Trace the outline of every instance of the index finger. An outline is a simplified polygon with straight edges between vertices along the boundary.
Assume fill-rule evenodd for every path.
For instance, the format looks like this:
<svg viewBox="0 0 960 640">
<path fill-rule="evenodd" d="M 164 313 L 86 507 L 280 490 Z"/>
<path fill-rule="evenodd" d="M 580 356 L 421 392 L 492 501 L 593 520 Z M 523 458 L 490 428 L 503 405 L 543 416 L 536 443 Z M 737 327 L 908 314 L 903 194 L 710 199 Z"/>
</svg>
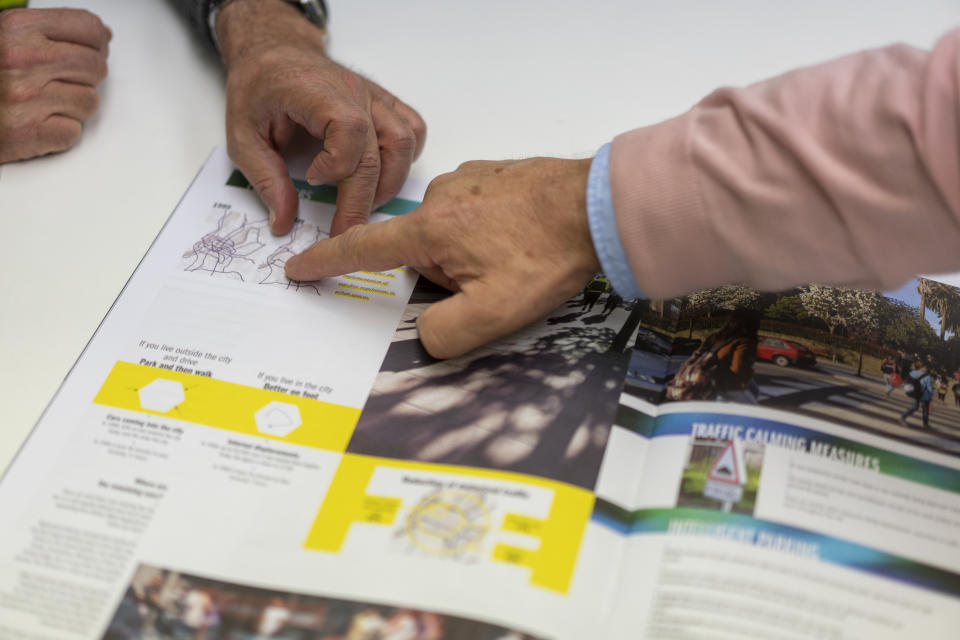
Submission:
<svg viewBox="0 0 960 640">
<path fill-rule="evenodd" d="M 400 217 L 367 225 L 354 226 L 341 235 L 319 241 L 303 252 L 287 261 L 285 267 L 286 274 L 290 279 L 305 281 L 346 274 L 361 270 L 383 271 L 407 264 L 415 265 L 423 261 L 417 259 L 421 249 L 417 243 L 419 223 L 412 213 Z"/>
<path fill-rule="evenodd" d="M 97 16 L 90 12 L 80 9 L 42 9 L 44 21 L 42 29 L 45 36 L 51 40 L 63 42 L 68 42 L 85 46 L 101 51 L 105 49 L 112 37 L 112 33 Z"/>
</svg>

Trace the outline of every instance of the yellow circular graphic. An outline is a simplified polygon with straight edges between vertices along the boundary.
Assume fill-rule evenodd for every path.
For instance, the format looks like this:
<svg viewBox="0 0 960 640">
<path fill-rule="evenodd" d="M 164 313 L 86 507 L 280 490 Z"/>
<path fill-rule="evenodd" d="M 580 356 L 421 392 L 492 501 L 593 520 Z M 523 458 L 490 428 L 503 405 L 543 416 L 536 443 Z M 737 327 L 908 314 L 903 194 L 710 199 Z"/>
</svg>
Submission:
<svg viewBox="0 0 960 640">
<path fill-rule="evenodd" d="M 432 554 L 449 555 L 461 553 L 476 548 L 490 529 L 490 512 L 481 495 L 467 491 L 447 490 L 439 490 L 427 496 L 414 507 L 407 517 L 404 526 L 404 532 L 418 549 Z"/>
</svg>

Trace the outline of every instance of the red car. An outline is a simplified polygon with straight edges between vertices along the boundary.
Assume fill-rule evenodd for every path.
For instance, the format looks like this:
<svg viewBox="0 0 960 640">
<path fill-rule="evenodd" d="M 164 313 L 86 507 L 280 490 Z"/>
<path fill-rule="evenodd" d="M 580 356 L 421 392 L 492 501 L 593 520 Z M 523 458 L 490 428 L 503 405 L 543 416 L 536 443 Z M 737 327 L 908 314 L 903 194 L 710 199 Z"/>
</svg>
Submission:
<svg viewBox="0 0 960 640">
<path fill-rule="evenodd" d="M 778 338 L 764 336 L 760 336 L 757 348 L 757 359 L 771 361 L 779 366 L 785 367 L 790 365 L 799 366 L 813 366 L 816 362 L 815 354 L 808 348 L 801 344 Z"/>
</svg>

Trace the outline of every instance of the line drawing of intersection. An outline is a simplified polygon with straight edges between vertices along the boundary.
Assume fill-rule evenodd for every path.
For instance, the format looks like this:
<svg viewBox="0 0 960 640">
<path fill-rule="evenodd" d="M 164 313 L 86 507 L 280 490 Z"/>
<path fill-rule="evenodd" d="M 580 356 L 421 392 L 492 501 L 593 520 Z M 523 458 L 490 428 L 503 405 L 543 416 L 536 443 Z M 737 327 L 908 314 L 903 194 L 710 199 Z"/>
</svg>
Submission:
<svg viewBox="0 0 960 640">
<path fill-rule="evenodd" d="M 262 239 L 262 233 L 268 224 L 266 220 L 251 222 L 245 213 L 234 210 L 227 210 L 218 220 L 216 229 L 206 234 L 193 244 L 192 248 L 184 253 L 182 257 L 191 261 L 183 270 L 188 272 L 205 271 L 212 276 L 219 274 L 238 278 L 242 281 L 255 274 L 257 270 L 255 255 L 266 246 Z"/>
<path fill-rule="evenodd" d="M 291 290 L 309 290 L 320 296 L 319 282 L 296 282 L 287 278 L 284 271 L 286 260 L 305 250 L 318 241 L 329 237 L 329 233 L 313 223 L 298 218 L 289 234 L 278 238 L 271 235 L 266 218 L 253 220 L 245 213 L 231 209 L 220 213 L 214 229 L 206 233 L 182 254 L 181 266 L 184 272 L 201 272 L 211 276 L 224 276 L 247 283 L 277 286 Z"/>
</svg>

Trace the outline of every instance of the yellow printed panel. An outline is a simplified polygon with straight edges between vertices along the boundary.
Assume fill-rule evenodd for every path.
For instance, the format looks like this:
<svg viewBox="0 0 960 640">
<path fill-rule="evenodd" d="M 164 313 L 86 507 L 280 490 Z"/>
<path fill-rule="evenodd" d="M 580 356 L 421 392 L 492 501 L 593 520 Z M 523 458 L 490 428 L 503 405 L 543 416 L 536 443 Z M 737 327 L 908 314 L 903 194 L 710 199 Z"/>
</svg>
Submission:
<svg viewBox="0 0 960 640">
<path fill-rule="evenodd" d="M 543 526 L 543 532 L 538 535 L 542 543 L 530 564 L 532 571 L 532 582 L 541 586 L 563 585 L 562 591 L 566 592 L 573 572 L 582 536 L 592 511 L 595 498 L 593 493 L 586 490 L 557 483 L 557 486 L 565 489 L 556 491 L 553 503 Z"/>
<path fill-rule="evenodd" d="M 360 291 L 381 295 L 395 297 L 396 295 L 394 292 L 367 286 L 360 286 L 343 283 L 339 283 L 338 286 L 343 288 Z"/>
<path fill-rule="evenodd" d="M 546 488 L 554 493 L 549 513 L 545 519 L 532 518 L 521 514 L 508 513 L 500 530 L 530 535 L 537 549 L 525 549 L 498 543 L 492 551 L 492 560 L 529 567 L 532 584 L 564 593 L 568 590 L 583 534 L 594 504 L 594 496 L 590 491 L 552 480 L 516 473 L 439 464 L 423 463 L 349 454 L 344 454 L 331 486 L 304 543 L 305 548 L 318 551 L 337 552 L 341 549 L 353 522 L 363 522 L 388 525 L 393 523 L 401 506 L 400 500 L 387 496 L 369 495 L 366 491 L 376 469 L 382 467 L 509 481 Z M 453 512 L 455 505 L 445 505 Z"/>
<path fill-rule="evenodd" d="M 305 548 L 329 551 L 338 551 L 342 545 L 352 522 L 368 522 L 388 525 L 392 523 L 400 501 L 389 497 L 367 495 L 364 490 L 371 478 L 374 469 L 373 465 L 344 464 L 351 455 L 346 454 L 340 464 L 327 496 L 305 542 Z M 389 511 L 376 509 L 374 505 L 389 504 L 390 499 L 396 502 Z"/>
<path fill-rule="evenodd" d="M 507 514 L 504 520 L 503 529 L 509 531 L 531 535 L 541 536 L 547 521 L 518 514 Z"/>
<path fill-rule="evenodd" d="M 536 552 L 511 545 L 501 543 L 495 546 L 493 554 L 494 559 L 508 563 L 531 567 L 535 564 L 535 560 Z"/>
<path fill-rule="evenodd" d="M 94 400 L 98 404 L 159 415 L 230 431 L 274 439 L 294 444 L 336 451 L 344 451 L 359 417 L 358 409 L 298 396 L 155 367 L 117 361 Z"/>
</svg>

